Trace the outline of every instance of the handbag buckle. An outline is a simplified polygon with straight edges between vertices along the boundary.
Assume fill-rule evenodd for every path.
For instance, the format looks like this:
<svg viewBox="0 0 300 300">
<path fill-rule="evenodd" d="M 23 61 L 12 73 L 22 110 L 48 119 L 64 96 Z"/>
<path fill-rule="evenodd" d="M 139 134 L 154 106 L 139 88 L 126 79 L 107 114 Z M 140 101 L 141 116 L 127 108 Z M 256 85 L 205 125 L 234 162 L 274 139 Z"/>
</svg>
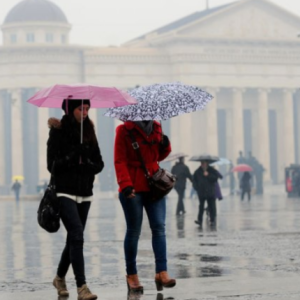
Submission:
<svg viewBox="0 0 300 300">
<path fill-rule="evenodd" d="M 137 142 L 133 142 L 135 143 L 132 143 L 133 149 L 135 149 L 135 150 L 139 148 L 139 144 Z"/>
</svg>

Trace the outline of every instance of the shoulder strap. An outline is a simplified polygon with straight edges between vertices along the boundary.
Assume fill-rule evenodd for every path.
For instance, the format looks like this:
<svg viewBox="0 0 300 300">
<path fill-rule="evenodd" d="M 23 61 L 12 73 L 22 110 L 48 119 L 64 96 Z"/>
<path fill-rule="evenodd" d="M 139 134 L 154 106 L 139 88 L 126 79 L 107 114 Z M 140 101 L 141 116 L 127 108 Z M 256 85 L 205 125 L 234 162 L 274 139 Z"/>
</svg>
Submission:
<svg viewBox="0 0 300 300">
<path fill-rule="evenodd" d="M 140 148 L 133 133 L 133 130 L 128 130 L 130 138 L 131 138 L 132 144 L 133 149 L 136 151 L 138 158 L 144 171 L 146 178 L 149 178 L 149 172 L 146 167 L 140 151 Z"/>
<path fill-rule="evenodd" d="M 49 185 L 53 186 L 55 189 L 55 180 L 54 175 L 55 163 L 55 159 L 52 165 L 51 172 L 51 176 L 50 180 Z"/>
</svg>

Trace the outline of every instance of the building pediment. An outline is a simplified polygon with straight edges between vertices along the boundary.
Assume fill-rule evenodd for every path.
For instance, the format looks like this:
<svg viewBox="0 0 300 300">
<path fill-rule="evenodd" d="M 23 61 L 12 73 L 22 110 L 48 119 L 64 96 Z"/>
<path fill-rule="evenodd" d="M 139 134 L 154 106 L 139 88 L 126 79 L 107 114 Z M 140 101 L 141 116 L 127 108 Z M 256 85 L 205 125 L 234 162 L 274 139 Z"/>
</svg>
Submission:
<svg viewBox="0 0 300 300">
<path fill-rule="evenodd" d="M 300 29 L 300 18 L 293 15 L 273 4 L 264 0 L 249 0 L 247 1 L 243 1 L 232 6 L 225 8 L 206 18 L 177 30 L 177 35 L 211 38 L 247 39 L 269 39 L 273 40 L 296 39 Z"/>
<path fill-rule="evenodd" d="M 156 43 L 167 42 L 169 38 L 173 39 L 185 37 L 186 38 L 224 39 L 247 40 L 296 40 L 297 36 L 300 31 L 300 18 L 297 16 L 266 0 L 244 0 L 231 4 L 209 10 L 207 13 L 203 12 L 196 13 L 140 37 L 127 43 L 128 46 L 141 46 L 153 45 Z"/>
</svg>

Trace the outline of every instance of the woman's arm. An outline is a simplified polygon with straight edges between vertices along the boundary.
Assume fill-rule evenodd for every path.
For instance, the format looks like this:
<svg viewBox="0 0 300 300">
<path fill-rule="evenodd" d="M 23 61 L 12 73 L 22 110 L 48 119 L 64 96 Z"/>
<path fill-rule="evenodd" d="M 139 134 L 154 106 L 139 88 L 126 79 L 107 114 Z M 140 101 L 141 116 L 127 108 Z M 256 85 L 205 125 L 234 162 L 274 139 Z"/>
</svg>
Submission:
<svg viewBox="0 0 300 300">
<path fill-rule="evenodd" d="M 121 190 L 123 190 L 128 187 L 133 187 L 133 183 L 132 182 L 129 174 L 127 165 L 128 163 L 127 150 L 126 137 L 125 130 L 123 126 L 120 126 L 116 128 L 116 133 L 114 149 L 114 162 L 117 180 Z"/>
<path fill-rule="evenodd" d="M 104 166 L 104 164 L 99 146 L 97 141 L 97 143 L 96 145 L 93 149 L 93 151 L 89 158 L 87 156 L 86 164 L 88 168 L 88 170 L 94 174 L 95 175 L 99 173 L 103 170 Z"/>
<path fill-rule="evenodd" d="M 219 176 L 218 175 L 217 171 L 212 169 L 213 170 L 208 170 L 208 175 L 205 177 L 211 182 L 215 182 L 217 181 Z"/>
<path fill-rule="evenodd" d="M 67 155 L 62 156 L 61 151 L 60 153 L 61 141 L 61 133 L 60 129 L 55 129 L 51 128 L 49 133 L 49 137 L 47 143 L 47 168 L 50 173 L 52 173 L 52 171 L 54 160 L 55 162 L 55 166 L 53 172 L 55 173 L 59 172 L 63 172 L 76 162 L 76 159 L 79 163 L 79 155 L 76 150 L 75 150 Z"/>
<path fill-rule="evenodd" d="M 164 136 L 163 134 L 161 143 L 159 145 L 159 156 L 158 161 L 162 161 L 163 160 L 170 154 L 171 150 L 171 144 L 168 137 L 165 134 Z"/>
</svg>

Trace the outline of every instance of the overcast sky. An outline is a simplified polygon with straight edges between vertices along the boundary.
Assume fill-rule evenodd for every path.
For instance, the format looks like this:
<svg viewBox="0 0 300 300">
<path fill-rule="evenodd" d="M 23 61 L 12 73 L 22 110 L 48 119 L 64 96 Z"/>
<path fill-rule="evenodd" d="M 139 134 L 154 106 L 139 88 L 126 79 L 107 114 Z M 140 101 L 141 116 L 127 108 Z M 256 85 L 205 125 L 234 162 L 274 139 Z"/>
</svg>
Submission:
<svg viewBox="0 0 300 300">
<path fill-rule="evenodd" d="M 205 9 L 206 5 L 206 0 L 51 0 L 55 3 L 64 11 L 69 21 L 73 27 L 71 33 L 71 43 L 75 44 L 96 45 L 103 46 L 120 44 L 192 13 Z M 300 0 L 269 0 L 274 3 L 300 16 Z M 3 23 L 5 17 L 11 8 L 21 0 L 0 0 L 0 22 Z M 210 7 L 213 7 L 233 2 L 232 0 L 210 0 Z"/>
</svg>

